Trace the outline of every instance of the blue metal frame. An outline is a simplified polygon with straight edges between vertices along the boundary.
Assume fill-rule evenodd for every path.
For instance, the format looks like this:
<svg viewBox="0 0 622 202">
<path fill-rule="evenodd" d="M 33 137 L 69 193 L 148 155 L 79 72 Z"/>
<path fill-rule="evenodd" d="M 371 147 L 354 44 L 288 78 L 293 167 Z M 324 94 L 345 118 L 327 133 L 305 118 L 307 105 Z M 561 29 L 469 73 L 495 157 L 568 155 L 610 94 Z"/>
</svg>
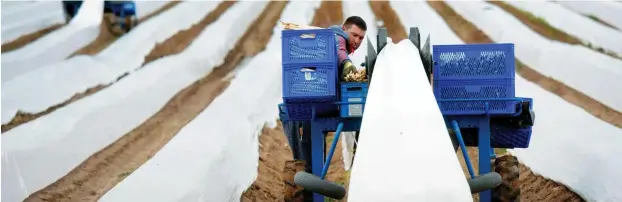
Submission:
<svg viewBox="0 0 622 202">
<path fill-rule="evenodd" d="M 478 130 L 478 156 L 479 162 L 478 167 L 479 175 L 485 174 L 491 172 L 491 166 L 490 159 L 495 157 L 494 150 L 491 146 L 490 134 L 490 119 L 491 115 L 487 111 L 483 115 L 457 116 L 452 117 L 444 116 L 447 128 L 454 128 L 457 137 L 466 162 L 467 167 L 472 178 L 475 177 L 473 170 L 460 130 L 460 128 L 472 128 L 475 126 Z M 491 201 L 491 190 L 487 190 L 479 193 L 479 198 L 481 202 L 487 202 Z M 488 104 L 486 104 L 486 109 L 488 108 Z"/>
<path fill-rule="evenodd" d="M 340 117 L 338 111 L 333 115 L 329 117 L 317 116 L 315 108 L 320 105 L 312 103 L 307 103 L 311 108 L 311 120 L 290 120 L 284 103 L 279 104 L 280 118 L 283 123 L 284 129 L 295 159 L 304 160 L 307 164 L 306 171 L 324 179 L 330 164 L 341 131 L 355 131 L 358 135 L 363 117 Z M 473 143 L 473 138 L 477 138 L 477 145 L 479 152 L 479 176 L 492 171 L 490 160 L 496 158 L 491 142 L 491 118 L 497 120 L 501 118 L 513 118 L 523 114 L 527 110 L 531 113 L 531 122 L 533 126 L 533 103 L 530 98 L 517 98 L 489 99 L 437 99 L 437 102 L 470 101 L 485 101 L 485 106 L 481 113 L 457 114 L 444 113 L 443 118 L 448 129 L 453 128 L 464 156 L 470 177 L 475 178 L 474 170 L 470 162 L 466 148 L 474 143 L 465 144 L 465 138 Z M 515 101 L 517 105 L 516 111 L 512 113 L 491 113 L 488 104 L 493 101 Z M 366 59 L 368 71 L 368 78 L 371 78 L 376 56 L 376 50 L 369 50 Z M 324 202 L 324 196 L 314 193 L 305 192 L 305 201 Z M 387 42 L 382 39 L 386 38 L 386 29 L 382 28 L 379 32 L 377 47 L 381 47 L 377 51 L 379 53 Z M 336 132 L 327 157 L 325 145 L 327 132 Z M 481 202 L 491 202 L 491 190 L 479 192 Z M 418 28 L 411 28 L 411 41 L 418 46 L 419 44 Z M 464 137 L 460 129 L 478 129 L 478 133 L 469 137 Z M 340 101 L 332 104 L 342 106 L 352 104 L 365 104 L 365 102 L 346 102 Z M 427 63 L 426 72 L 431 69 L 431 58 Z M 523 108 L 522 102 L 529 102 L 529 109 Z M 429 36 L 426 44 L 423 49 L 429 49 Z M 422 58 L 432 57 L 419 52 Z M 298 132 L 302 128 L 302 135 Z M 372 43 L 368 41 L 369 46 Z"/>
<path fill-rule="evenodd" d="M 340 133 L 344 131 L 349 131 L 360 132 L 362 117 L 343 118 L 339 117 L 317 117 L 313 111 L 313 118 L 310 120 L 299 121 L 291 120 L 287 117 L 287 112 L 284 104 L 279 104 L 280 118 L 284 125 L 289 125 L 284 128 L 291 128 L 285 130 L 291 148 L 294 154 L 295 159 L 303 160 L 307 162 L 307 166 L 306 171 L 324 179 L 330 165 L 331 160 L 337 144 L 340 137 Z M 335 132 L 335 136 L 332 142 L 328 155 L 325 148 L 326 136 L 328 132 Z M 323 202 L 325 197 L 319 194 L 313 193 L 312 198 L 314 202 Z M 335 102 L 334 105 L 361 104 L 365 104 L 365 102 Z M 302 138 L 298 139 L 296 134 L 292 131 L 297 130 L 300 126 L 303 130 Z"/>
</svg>

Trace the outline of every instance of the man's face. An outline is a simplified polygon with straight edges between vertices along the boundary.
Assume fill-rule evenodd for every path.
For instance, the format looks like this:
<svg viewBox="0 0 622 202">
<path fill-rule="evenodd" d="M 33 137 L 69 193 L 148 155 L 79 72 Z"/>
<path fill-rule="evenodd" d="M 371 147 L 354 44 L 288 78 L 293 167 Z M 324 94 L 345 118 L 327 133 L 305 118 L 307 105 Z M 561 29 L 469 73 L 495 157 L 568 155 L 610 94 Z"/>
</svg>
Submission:
<svg viewBox="0 0 622 202">
<path fill-rule="evenodd" d="M 366 32 L 361 29 L 357 26 L 353 24 L 349 26 L 349 28 L 344 26 L 342 27 L 347 34 L 348 32 L 349 37 L 349 41 L 350 45 L 354 50 L 358 49 L 364 38 Z"/>
</svg>

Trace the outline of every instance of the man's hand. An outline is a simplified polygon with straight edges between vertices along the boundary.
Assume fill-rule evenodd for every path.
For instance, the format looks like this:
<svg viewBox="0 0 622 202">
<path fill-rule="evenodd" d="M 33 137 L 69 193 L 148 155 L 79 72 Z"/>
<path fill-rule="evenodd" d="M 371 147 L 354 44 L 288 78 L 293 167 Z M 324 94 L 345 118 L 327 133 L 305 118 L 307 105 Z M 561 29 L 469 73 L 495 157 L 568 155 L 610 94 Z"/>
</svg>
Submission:
<svg viewBox="0 0 622 202">
<path fill-rule="evenodd" d="M 356 73 L 357 71 L 356 67 L 352 64 L 352 62 L 348 60 L 344 63 L 343 68 L 341 79 L 344 80 L 345 80 L 346 76 L 351 73 Z"/>
</svg>

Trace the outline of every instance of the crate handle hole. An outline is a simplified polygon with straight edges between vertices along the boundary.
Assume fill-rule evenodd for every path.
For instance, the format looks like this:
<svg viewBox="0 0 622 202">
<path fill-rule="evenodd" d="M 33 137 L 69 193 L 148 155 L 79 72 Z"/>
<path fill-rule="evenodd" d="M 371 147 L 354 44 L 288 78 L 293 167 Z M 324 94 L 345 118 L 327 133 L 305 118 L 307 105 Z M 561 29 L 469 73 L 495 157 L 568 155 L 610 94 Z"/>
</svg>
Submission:
<svg viewBox="0 0 622 202">
<path fill-rule="evenodd" d="M 301 33 L 300 38 L 307 39 L 311 39 L 316 37 L 316 34 L 302 34 Z"/>
<path fill-rule="evenodd" d="M 314 72 L 318 69 L 315 67 L 304 67 L 300 69 L 302 70 L 300 71 L 305 72 Z"/>
<path fill-rule="evenodd" d="M 362 91 L 362 87 L 347 87 L 347 91 Z"/>
</svg>

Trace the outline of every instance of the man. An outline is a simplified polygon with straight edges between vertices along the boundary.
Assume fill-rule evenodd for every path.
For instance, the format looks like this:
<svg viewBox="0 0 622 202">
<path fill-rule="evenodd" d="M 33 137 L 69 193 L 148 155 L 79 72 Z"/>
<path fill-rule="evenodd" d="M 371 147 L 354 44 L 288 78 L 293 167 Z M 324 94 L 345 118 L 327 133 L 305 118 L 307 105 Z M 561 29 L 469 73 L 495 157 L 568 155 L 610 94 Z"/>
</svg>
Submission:
<svg viewBox="0 0 622 202">
<path fill-rule="evenodd" d="M 337 52 L 338 54 L 339 67 L 343 69 L 342 73 L 340 77 L 343 81 L 347 74 L 358 71 L 348 56 L 350 54 L 354 52 L 361 44 L 363 40 L 367 29 L 365 21 L 361 17 L 357 16 L 352 16 L 347 18 L 345 22 L 341 26 L 337 25 L 330 26 L 329 29 L 331 29 L 337 34 L 336 38 L 338 46 Z"/>
</svg>

